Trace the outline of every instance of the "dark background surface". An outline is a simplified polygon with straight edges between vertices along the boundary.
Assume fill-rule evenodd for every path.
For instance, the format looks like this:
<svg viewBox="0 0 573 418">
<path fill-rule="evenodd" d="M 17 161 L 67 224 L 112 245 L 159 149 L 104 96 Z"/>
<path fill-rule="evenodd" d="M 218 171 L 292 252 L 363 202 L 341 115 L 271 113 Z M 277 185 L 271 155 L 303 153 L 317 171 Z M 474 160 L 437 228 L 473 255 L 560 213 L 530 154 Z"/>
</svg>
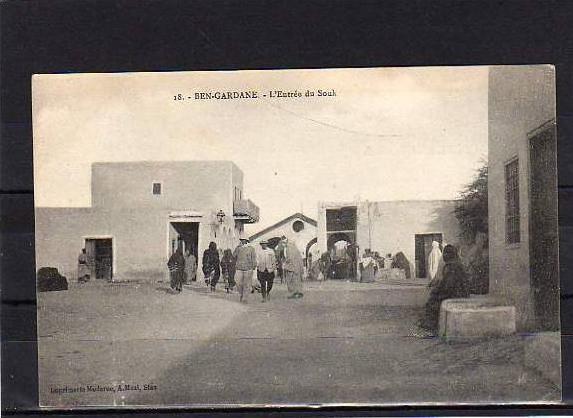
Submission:
<svg viewBox="0 0 573 418">
<path fill-rule="evenodd" d="M 2 299 L 2 412 L 32 414 L 37 405 L 37 367 L 31 102 L 31 74 L 39 73 L 150 71 L 346 67 L 513 64 L 546 63 L 556 64 L 557 80 L 559 204 L 564 401 L 573 404 L 573 284 L 571 278 L 573 267 L 573 143 L 573 1 L 498 1 L 417 1 L 407 0 L 371 1 L 323 0 L 295 1 L 225 0 L 195 1 L 141 0 L 25 1 L 9 0 L 0 4 L 1 52 L 0 232 L 0 270 Z M 325 411 L 292 411 L 289 416 L 314 415 L 459 415 L 474 414 L 519 415 L 537 413 L 571 413 L 570 407 L 553 407 L 549 410 L 523 407 L 473 408 L 452 407 L 443 409 L 417 407 L 403 409 L 329 409 Z M 254 416 L 254 411 L 245 411 L 241 416 Z M 136 415 L 149 416 L 154 413 L 149 410 Z M 202 416 L 212 416 L 214 411 L 203 411 Z"/>
</svg>

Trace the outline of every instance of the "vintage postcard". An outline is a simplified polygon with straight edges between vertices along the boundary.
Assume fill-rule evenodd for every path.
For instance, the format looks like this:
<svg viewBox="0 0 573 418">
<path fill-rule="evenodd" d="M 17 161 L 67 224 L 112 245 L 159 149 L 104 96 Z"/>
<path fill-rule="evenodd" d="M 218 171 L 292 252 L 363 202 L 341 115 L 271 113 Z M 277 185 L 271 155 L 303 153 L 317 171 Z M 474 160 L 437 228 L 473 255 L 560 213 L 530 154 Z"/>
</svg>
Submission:
<svg viewBox="0 0 573 418">
<path fill-rule="evenodd" d="M 33 109 L 40 405 L 45 408 L 312 405 L 354 405 L 552 403 L 561 402 L 555 96 L 555 74 L 553 65 L 335 69 L 94 74 L 41 74 L 33 76 Z"/>
</svg>

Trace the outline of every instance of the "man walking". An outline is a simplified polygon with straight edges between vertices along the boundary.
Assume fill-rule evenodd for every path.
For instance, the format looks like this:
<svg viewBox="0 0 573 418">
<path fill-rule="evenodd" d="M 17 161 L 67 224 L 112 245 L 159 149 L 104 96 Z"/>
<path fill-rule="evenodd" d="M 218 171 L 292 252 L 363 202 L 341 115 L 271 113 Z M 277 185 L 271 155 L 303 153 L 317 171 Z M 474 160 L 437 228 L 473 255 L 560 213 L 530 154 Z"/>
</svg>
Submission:
<svg viewBox="0 0 573 418">
<path fill-rule="evenodd" d="M 239 246 L 234 250 L 233 257 L 235 261 L 235 279 L 240 296 L 240 302 L 247 301 L 248 295 L 251 291 L 252 283 L 252 278 L 253 272 L 257 265 L 256 256 L 254 248 L 248 245 L 249 240 L 241 237 Z"/>
<path fill-rule="evenodd" d="M 274 251 L 268 247 L 267 241 L 261 241 L 260 244 L 261 248 L 257 253 L 257 278 L 261 285 L 262 302 L 267 302 L 270 297 L 270 290 L 272 289 L 276 268 L 276 259 Z"/>
</svg>

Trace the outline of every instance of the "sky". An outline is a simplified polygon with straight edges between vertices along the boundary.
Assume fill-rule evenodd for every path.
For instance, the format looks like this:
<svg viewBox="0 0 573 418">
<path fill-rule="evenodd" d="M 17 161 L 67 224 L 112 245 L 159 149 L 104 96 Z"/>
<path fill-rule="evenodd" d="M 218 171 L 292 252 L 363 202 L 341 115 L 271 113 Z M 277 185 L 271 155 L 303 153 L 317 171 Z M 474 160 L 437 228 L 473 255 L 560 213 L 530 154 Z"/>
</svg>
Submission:
<svg viewBox="0 0 573 418">
<path fill-rule="evenodd" d="M 455 199 L 487 156 L 487 67 L 417 67 L 396 68 L 235 71 L 34 75 L 33 80 L 35 206 L 70 207 L 90 205 L 90 167 L 93 162 L 114 161 L 233 160 L 244 173 L 244 195 L 260 207 L 261 219 L 246 232 L 253 233 L 296 212 L 316 218 L 318 201 L 369 201 Z M 173 100 L 176 94 L 193 97 L 196 92 L 235 91 L 256 89 L 260 98 L 248 100 Z M 270 98 L 267 93 L 272 90 L 303 92 L 303 98 Z M 304 92 L 317 90 L 336 91 L 336 96 L 305 97 Z"/>
</svg>

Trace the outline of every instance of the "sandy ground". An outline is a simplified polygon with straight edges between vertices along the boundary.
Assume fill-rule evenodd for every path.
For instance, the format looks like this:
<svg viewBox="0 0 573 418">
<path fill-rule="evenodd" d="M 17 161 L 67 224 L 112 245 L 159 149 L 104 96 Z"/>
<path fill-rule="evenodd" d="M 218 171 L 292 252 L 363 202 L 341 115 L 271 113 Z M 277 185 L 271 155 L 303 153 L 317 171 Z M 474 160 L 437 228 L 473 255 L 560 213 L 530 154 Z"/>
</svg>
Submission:
<svg viewBox="0 0 573 418">
<path fill-rule="evenodd" d="M 259 294 L 252 295 L 248 304 L 239 304 L 237 294 L 226 294 L 222 289 L 211 295 L 203 286 L 188 287 L 180 294 L 172 294 L 165 284 L 118 284 L 96 283 L 72 287 L 69 291 L 38 294 L 38 308 L 41 405 L 57 407 L 111 405 L 169 405 L 345 403 L 487 402 L 552 401 L 560 398 L 559 389 L 523 365 L 524 337 L 482 340 L 473 339 L 449 344 L 437 338 L 420 338 L 412 335 L 421 308 L 407 306 L 410 301 L 420 298 L 407 296 L 424 291 L 423 287 L 335 282 L 307 284 L 303 300 L 287 300 L 285 286 L 275 285 L 270 303 L 261 303 Z"/>
</svg>

